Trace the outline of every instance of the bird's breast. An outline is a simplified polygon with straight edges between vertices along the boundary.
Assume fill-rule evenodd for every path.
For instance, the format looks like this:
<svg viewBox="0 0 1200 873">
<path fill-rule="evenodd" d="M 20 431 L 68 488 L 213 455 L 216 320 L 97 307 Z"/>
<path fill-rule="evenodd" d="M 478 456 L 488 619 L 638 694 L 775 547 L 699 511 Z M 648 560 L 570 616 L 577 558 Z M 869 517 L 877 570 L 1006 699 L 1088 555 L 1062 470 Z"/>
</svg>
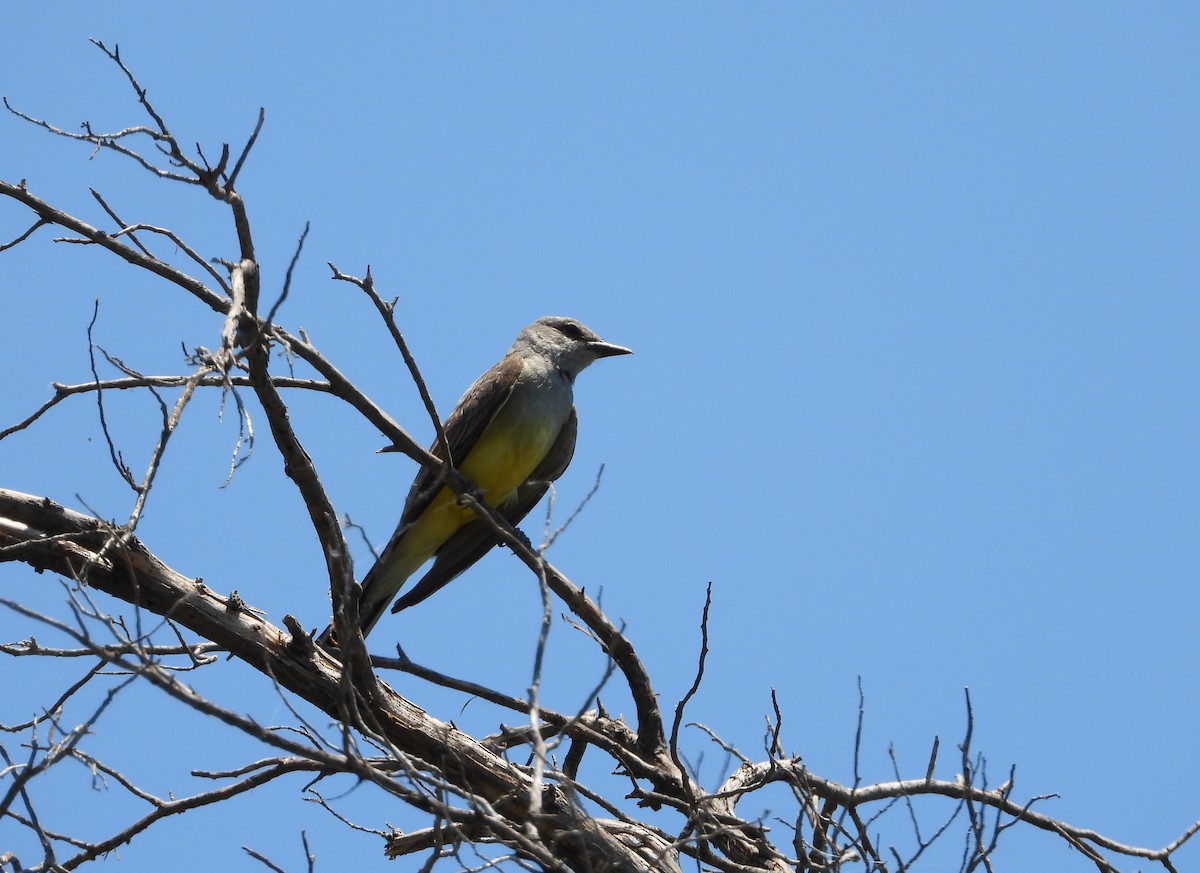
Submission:
<svg viewBox="0 0 1200 873">
<path fill-rule="evenodd" d="M 541 379 L 533 379 L 518 385 L 460 465 L 461 472 L 481 487 L 490 503 L 494 505 L 503 501 L 520 485 L 525 482 L 545 457 L 557 438 L 570 412 L 572 400 L 569 384 L 547 376 Z"/>
</svg>

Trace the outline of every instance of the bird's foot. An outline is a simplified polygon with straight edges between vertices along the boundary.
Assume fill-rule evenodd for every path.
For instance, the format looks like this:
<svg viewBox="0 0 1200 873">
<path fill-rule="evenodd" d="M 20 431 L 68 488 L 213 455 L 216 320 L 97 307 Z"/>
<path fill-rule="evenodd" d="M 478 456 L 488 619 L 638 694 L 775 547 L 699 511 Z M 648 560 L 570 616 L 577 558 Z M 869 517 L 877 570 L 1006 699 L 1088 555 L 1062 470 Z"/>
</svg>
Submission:
<svg viewBox="0 0 1200 873">
<path fill-rule="evenodd" d="M 536 551 L 529 537 L 519 528 L 514 528 L 515 534 L 524 546 L 531 551 Z"/>
</svg>

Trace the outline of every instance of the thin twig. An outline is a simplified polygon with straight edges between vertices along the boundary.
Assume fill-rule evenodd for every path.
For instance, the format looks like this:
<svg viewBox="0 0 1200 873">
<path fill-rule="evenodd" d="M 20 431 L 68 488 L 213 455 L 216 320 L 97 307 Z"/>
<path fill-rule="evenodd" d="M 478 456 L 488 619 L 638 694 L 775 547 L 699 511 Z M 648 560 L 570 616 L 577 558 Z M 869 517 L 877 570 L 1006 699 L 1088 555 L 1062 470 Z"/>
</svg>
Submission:
<svg viewBox="0 0 1200 873">
<path fill-rule="evenodd" d="M 150 251 L 136 236 L 134 232 L 115 212 L 98 192 L 93 188 L 88 188 L 93 197 L 116 224 L 121 231 L 127 234 L 132 242 L 147 256 L 153 257 Z"/>
<path fill-rule="evenodd" d="M 39 218 L 26 231 L 10 242 L 5 244 L 0 244 L 0 253 L 19 244 L 31 236 L 38 228 L 51 224 L 51 222 L 43 218 Z"/>
<path fill-rule="evenodd" d="M 96 402 L 101 430 L 110 454 L 111 462 L 123 480 L 137 493 L 138 485 L 135 481 L 131 471 L 125 463 L 114 443 L 108 426 L 103 399 L 103 390 L 96 388 Z M 97 347 L 93 338 L 93 331 L 98 317 L 99 305 L 99 298 L 95 298 L 92 317 L 87 328 L 87 335 L 90 366 L 96 386 L 100 383 L 96 362 L 95 353 Z"/>
<path fill-rule="evenodd" d="M 692 685 L 676 705 L 668 745 L 672 759 L 680 771 L 682 786 L 687 793 L 693 794 L 694 790 L 690 781 L 683 776 L 686 772 L 679 754 L 678 745 L 679 732 L 686 706 L 698 691 L 704 675 L 708 652 L 708 621 L 712 598 L 712 585 L 711 580 L 706 587 L 706 594 L 700 624 L 701 644 L 696 671 Z"/>
<path fill-rule="evenodd" d="M 226 184 L 227 188 L 233 188 L 248 156 L 254 145 L 265 121 L 265 108 L 260 107 L 257 121 L 253 130 L 235 164 L 233 170 L 227 178 Z"/>
<path fill-rule="evenodd" d="M 551 514 L 549 506 L 547 509 L 545 529 L 543 539 L 543 551 L 548 550 L 556 540 L 574 521 L 598 491 L 600 487 L 605 465 L 601 464 L 598 470 L 592 486 L 585 496 L 563 522 L 553 532 L 549 532 Z"/>
<path fill-rule="evenodd" d="M 355 285 L 363 291 L 373 303 L 383 320 L 410 373 L 436 434 L 436 443 L 440 450 L 440 457 L 453 468 L 454 462 L 441 419 L 434 404 L 422 375 L 395 320 L 394 313 L 394 301 L 390 304 L 384 302 L 375 289 L 372 275 L 369 265 L 364 279 L 342 273 L 333 263 L 328 263 L 334 280 L 347 282 Z"/>
<path fill-rule="evenodd" d="M 265 321 L 270 325 L 274 323 L 276 314 L 288 296 L 293 278 L 293 274 L 310 229 L 310 223 L 306 222 L 286 271 L 284 284 L 280 295 L 269 311 Z"/>
</svg>

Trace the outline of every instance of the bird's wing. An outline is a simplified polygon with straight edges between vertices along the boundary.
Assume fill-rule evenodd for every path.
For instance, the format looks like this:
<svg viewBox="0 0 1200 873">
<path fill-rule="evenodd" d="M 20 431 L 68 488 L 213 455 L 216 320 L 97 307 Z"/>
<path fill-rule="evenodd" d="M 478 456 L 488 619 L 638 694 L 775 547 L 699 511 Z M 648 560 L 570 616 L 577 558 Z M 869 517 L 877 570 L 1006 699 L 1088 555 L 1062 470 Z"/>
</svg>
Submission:
<svg viewBox="0 0 1200 873">
<path fill-rule="evenodd" d="M 461 465 L 481 435 L 509 398 L 523 368 L 523 361 L 518 355 L 507 355 L 475 381 L 460 400 L 445 423 L 444 428 L 454 464 Z M 441 485 L 437 480 L 437 470 L 422 466 L 410 489 L 397 531 L 397 536 L 419 518 L 440 490 Z M 444 459 L 444 453 L 436 440 L 430 450 L 435 456 Z"/>
<path fill-rule="evenodd" d="M 395 613 L 419 603 L 443 587 L 471 566 L 499 542 L 491 528 L 485 520 L 477 519 L 465 525 L 449 538 L 439 550 L 433 565 L 414 587 L 400 596 L 390 610 Z M 499 512 L 513 525 L 518 524 L 542 498 L 551 483 L 561 476 L 572 459 L 577 437 L 577 415 L 573 407 L 571 413 L 544 459 L 525 482 L 517 490 L 513 499 L 498 507 Z"/>
</svg>

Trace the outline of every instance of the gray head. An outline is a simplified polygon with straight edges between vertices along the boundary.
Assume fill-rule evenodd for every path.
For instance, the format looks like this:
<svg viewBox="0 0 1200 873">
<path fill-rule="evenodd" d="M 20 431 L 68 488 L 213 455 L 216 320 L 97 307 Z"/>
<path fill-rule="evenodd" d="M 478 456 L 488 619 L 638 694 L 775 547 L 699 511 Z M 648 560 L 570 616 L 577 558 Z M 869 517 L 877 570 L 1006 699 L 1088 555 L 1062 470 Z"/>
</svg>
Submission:
<svg viewBox="0 0 1200 873">
<path fill-rule="evenodd" d="M 509 352 L 525 355 L 535 354 L 545 358 L 566 375 L 572 378 L 597 358 L 633 353 L 631 349 L 605 342 L 594 332 L 575 319 L 561 316 L 547 316 L 539 319 L 521 330 Z"/>
</svg>

